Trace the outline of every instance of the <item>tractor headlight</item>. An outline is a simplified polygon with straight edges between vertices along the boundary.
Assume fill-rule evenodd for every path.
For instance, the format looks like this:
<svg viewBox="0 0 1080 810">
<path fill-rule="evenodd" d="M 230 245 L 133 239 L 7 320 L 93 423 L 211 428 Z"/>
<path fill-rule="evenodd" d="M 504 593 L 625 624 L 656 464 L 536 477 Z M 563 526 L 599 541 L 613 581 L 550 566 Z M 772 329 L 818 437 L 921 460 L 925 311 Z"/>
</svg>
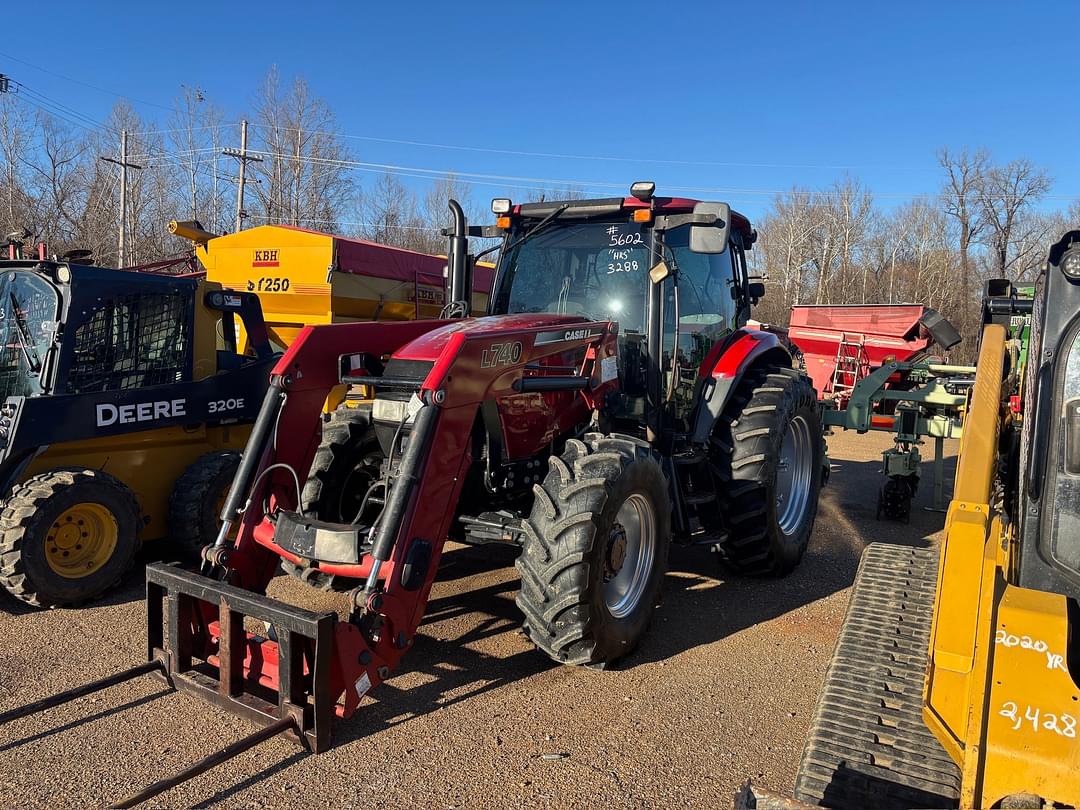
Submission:
<svg viewBox="0 0 1080 810">
<path fill-rule="evenodd" d="M 1066 276 L 1074 280 L 1080 280 L 1080 246 L 1073 246 L 1065 252 L 1061 260 L 1060 267 Z"/>
<path fill-rule="evenodd" d="M 59 266 L 56 270 L 56 278 L 59 283 L 68 284 L 71 280 L 71 269 L 67 266 Z"/>
<path fill-rule="evenodd" d="M 491 203 L 491 209 L 493 214 L 500 215 L 510 214 L 512 204 L 510 199 L 506 198 L 494 198 Z"/>
</svg>

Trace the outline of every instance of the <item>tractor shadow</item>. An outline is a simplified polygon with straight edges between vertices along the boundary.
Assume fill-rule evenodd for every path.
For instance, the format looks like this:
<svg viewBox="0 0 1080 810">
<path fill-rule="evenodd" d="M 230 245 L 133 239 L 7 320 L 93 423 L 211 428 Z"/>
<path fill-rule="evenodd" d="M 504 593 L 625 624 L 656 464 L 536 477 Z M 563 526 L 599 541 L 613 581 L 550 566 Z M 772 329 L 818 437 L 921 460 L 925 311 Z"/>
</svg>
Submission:
<svg viewBox="0 0 1080 810">
<path fill-rule="evenodd" d="M 724 569 L 712 553 L 700 548 L 672 547 L 662 603 L 653 621 L 662 623 L 662 632 L 648 632 L 638 650 L 621 664 L 627 668 L 668 659 L 695 647 L 710 644 L 764 622 L 768 622 L 852 586 L 863 550 L 871 542 L 917 547 L 928 547 L 943 527 L 945 514 L 928 510 L 934 496 L 931 469 L 924 463 L 922 480 L 914 499 L 909 523 L 876 517 L 878 491 L 884 480 L 879 461 L 850 461 L 834 460 L 829 484 L 823 489 L 813 533 L 802 563 L 789 575 L 775 579 L 743 577 Z M 955 468 L 955 458 L 946 458 L 944 495 L 947 503 Z"/>
<path fill-rule="evenodd" d="M 509 576 L 502 581 L 430 600 L 413 648 L 403 660 L 404 668 L 374 693 L 374 702 L 362 708 L 362 722 L 340 724 L 336 744 L 343 745 L 416 718 L 481 696 L 505 686 L 556 668 L 556 664 L 538 651 L 521 635 L 521 616 L 514 600 L 518 587 L 517 577 Z M 516 548 L 465 548 L 448 551 L 440 568 L 440 583 L 501 570 L 512 565 Z M 483 651 L 494 648 L 496 653 Z"/>
<path fill-rule="evenodd" d="M 743 578 L 723 572 L 713 554 L 704 549 L 673 548 L 662 603 L 639 649 L 616 667 L 623 670 L 663 661 L 766 622 L 845 589 L 852 584 L 863 548 L 871 541 L 925 548 L 944 524 L 944 515 L 922 509 L 930 504 L 932 489 L 929 469 L 924 468 L 924 481 L 914 501 L 910 524 L 875 519 L 877 495 L 882 480 L 879 461 L 835 461 L 831 481 L 823 491 L 814 533 L 802 564 L 789 576 L 775 580 Z M 414 646 L 403 659 L 403 669 L 377 689 L 352 720 L 335 724 L 333 748 L 342 748 L 431 713 L 487 695 L 512 684 L 559 668 L 520 635 L 522 618 L 514 599 L 520 583 L 511 571 L 516 547 L 449 547 L 442 557 L 438 579 L 441 594 L 430 601 Z M 229 801 L 248 788 L 300 762 L 308 755 L 298 752 L 206 799 L 199 808 Z M 954 459 L 946 460 L 946 498 L 950 493 Z"/>
<path fill-rule="evenodd" d="M 167 540 L 154 540 L 146 543 L 138 550 L 131 568 L 124 574 L 119 583 L 98 598 L 81 603 L 71 608 L 75 610 L 115 606 L 144 600 L 145 596 L 145 566 L 153 562 L 180 562 L 188 567 L 193 565 L 189 562 L 179 561 Z M 16 598 L 0 587 L 0 612 L 18 616 L 40 612 L 49 609 L 32 606 Z"/>
</svg>

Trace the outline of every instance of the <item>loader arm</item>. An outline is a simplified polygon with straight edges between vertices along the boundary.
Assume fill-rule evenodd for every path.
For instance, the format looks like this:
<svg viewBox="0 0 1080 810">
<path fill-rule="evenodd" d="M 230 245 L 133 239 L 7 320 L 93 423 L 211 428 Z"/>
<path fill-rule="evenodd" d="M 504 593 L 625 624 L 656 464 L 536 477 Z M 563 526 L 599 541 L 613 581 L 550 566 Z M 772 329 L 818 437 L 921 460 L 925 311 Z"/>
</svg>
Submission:
<svg viewBox="0 0 1080 810">
<path fill-rule="evenodd" d="M 575 322 L 555 336 L 551 328 L 462 330 L 450 336 L 427 376 L 412 390 L 417 404 L 408 441 L 368 551 L 354 563 L 327 564 L 322 570 L 367 582 L 351 594 L 352 613 L 347 621 L 335 622 L 331 690 L 339 717 L 351 717 L 365 693 L 390 675 L 412 642 L 421 621 L 472 454 L 471 441 L 479 407 L 484 402 L 532 390 L 573 390 L 595 409 L 618 383 L 604 359 L 616 356 L 616 327 L 610 322 Z M 254 431 L 245 455 L 260 460 L 250 473 L 250 486 L 241 488 L 242 469 L 233 490 L 245 503 L 235 544 L 207 550 L 215 578 L 250 591 L 264 592 L 280 558 L 299 560 L 275 540 L 280 525 L 307 521 L 298 511 L 298 494 L 320 439 L 309 427 L 316 423 L 329 390 L 342 382 L 382 387 L 380 376 L 341 375 L 352 353 L 387 356 L 411 338 L 446 324 L 424 323 L 335 325 L 308 327 L 275 367 L 266 406 L 270 431 Z M 247 637 L 243 679 L 277 689 L 273 662 L 277 660 L 275 642 Z M 204 641 L 198 658 L 211 659 L 219 642 L 218 605 L 203 600 L 198 618 L 192 624 L 192 638 Z M 570 347 L 585 348 L 584 359 L 576 374 L 546 374 L 540 362 Z M 225 509 L 238 508 L 231 498 Z"/>
</svg>

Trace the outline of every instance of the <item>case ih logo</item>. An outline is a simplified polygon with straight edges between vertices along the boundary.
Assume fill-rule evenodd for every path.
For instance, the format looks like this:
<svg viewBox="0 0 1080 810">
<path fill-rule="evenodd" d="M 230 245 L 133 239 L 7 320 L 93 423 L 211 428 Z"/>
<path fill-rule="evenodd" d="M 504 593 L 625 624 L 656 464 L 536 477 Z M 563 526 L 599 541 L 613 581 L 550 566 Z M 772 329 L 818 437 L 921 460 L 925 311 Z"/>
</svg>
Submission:
<svg viewBox="0 0 1080 810">
<path fill-rule="evenodd" d="M 591 339 L 602 335 L 602 331 L 588 328 L 581 328 L 577 329 L 572 329 L 540 332 L 533 345 L 542 345 L 554 343 Z"/>
<path fill-rule="evenodd" d="M 276 249 L 269 249 L 265 250 L 254 250 L 253 255 L 252 268 L 258 268 L 279 267 L 278 255 L 279 251 Z"/>
</svg>

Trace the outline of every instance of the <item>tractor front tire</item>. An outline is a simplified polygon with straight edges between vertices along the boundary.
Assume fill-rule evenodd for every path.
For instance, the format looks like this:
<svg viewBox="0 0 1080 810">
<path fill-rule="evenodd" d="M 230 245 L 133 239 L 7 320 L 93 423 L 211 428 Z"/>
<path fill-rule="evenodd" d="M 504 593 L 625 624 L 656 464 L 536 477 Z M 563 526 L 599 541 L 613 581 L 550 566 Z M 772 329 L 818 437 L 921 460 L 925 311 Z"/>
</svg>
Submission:
<svg viewBox="0 0 1080 810">
<path fill-rule="evenodd" d="M 314 458 L 302 494 L 303 510 L 309 516 L 329 522 L 349 523 L 354 521 L 368 487 L 379 475 L 382 456 L 371 422 L 370 410 L 365 409 L 340 407 L 331 413 L 322 428 L 322 439 Z"/>
<path fill-rule="evenodd" d="M 314 458 L 302 492 L 303 511 L 310 517 L 337 523 L 351 523 L 355 521 L 368 488 L 380 473 L 382 454 L 371 423 L 370 410 L 341 406 L 332 412 L 323 424 L 321 441 Z M 311 586 L 324 590 L 348 590 L 353 584 L 313 568 L 303 568 L 283 558 L 280 566 L 285 573 Z"/>
<path fill-rule="evenodd" d="M 240 453 L 236 451 L 215 451 L 204 455 L 189 466 L 175 483 L 169 502 L 169 515 L 170 537 L 176 550 L 184 560 L 193 561 L 200 559 L 202 549 L 215 541 L 220 527 L 220 513 L 240 463 Z"/>
<path fill-rule="evenodd" d="M 82 468 L 62 468 L 36 475 L 15 487 L 0 513 L 0 583 L 16 598 L 36 607 L 53 607 L 78 604 L 97 597 L 118 583 L 131 566 L 138 546 L 138 533 L 141 523 L 141 509 L 132 491 L 116 478 L 98 470 Z"/>
<path fill-rule="evenodd" d="M 561 457 L 552 456 L 544 484 L 534 486 L 535 499 L 529 518 L 523 522 L 524 537 L 523 550 L 515 563 L 522 582 L 517 602 L 525 617 L 525 632 L 535 645 L 557 662 L 603 668 L 632 652 L 644 633 L 654 612 L 666 568 L 671 535 L 671 507 L 667 481 L 648 444 L 630 436 L 587 434 L 584 441 L 569 440 Z"/>
<path fill-rule="evenodd" d="M 806 374 L 783 366 L 751 369 L 738 384 L 711 436 L 710 465 L 717 484 L 721 519 L 725 532 L 717 546 L 724 563 L 739 574 L 755 576 L 784 576 L 794 569 L 805 553 L 816 516 L 824 466 L 824 441 L 817 395 Z"/>
</svg>

